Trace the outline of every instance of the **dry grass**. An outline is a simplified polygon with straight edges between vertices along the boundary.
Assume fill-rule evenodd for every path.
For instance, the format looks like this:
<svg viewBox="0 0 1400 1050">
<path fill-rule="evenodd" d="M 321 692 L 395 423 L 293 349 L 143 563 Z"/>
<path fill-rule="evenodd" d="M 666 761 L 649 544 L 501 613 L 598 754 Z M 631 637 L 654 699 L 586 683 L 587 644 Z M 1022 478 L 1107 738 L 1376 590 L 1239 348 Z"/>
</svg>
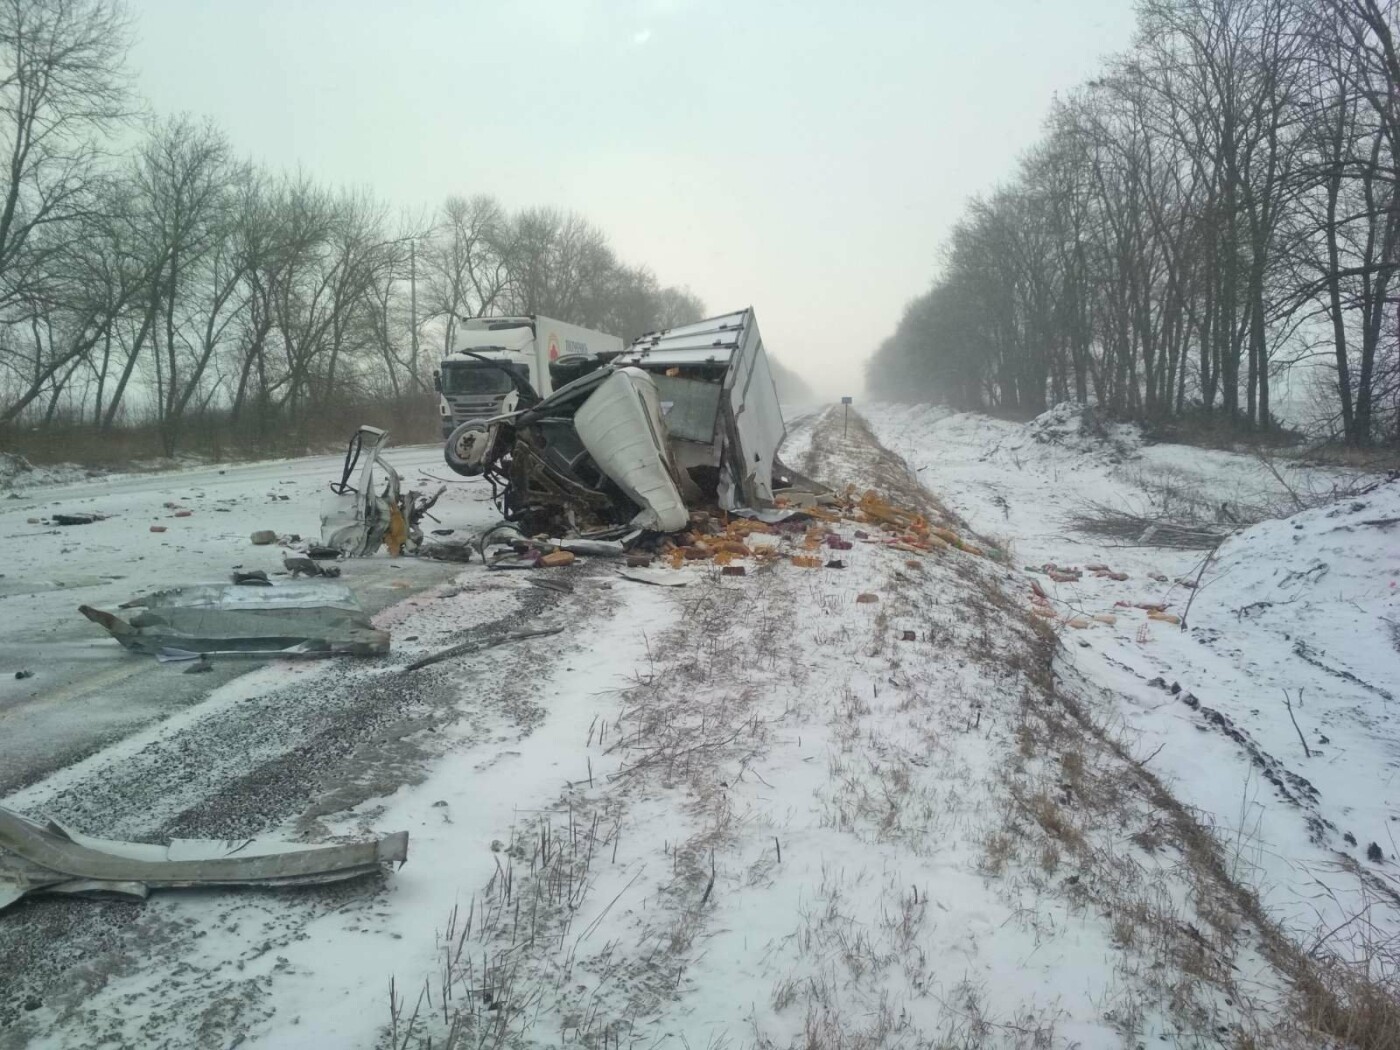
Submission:
<svg viewBox="0 0 1400 1050">
<path fill-rule="evenodd" d="M 1205 550 L 1214 549 L 1236 529 L 1232 525 L 1180 524 L 1158 517 L 1126 510 L 1101 503 L 1088 503 L 1067 520 L 1068 528 L 1077 532 L 1119 540 L 1122 545 Z"/>
<path fill-rule="evenodd" d="M 183 421 L 175 450 L 177 454 L 220 462 L 316 453 L 341 448 L 356 426 L 367 423 L 388 430 L 398 444 L 433 443 L 442 440 L 435 394 L 366 400 L 362 403 L 330 406 L 300 414 L 294 425 L 281 420 L 233 422 L 225 413 L 210 413 Z M 160 426 L 150 422 L 130 421 L 107 430 L 74 422 L 59 422 L 47 427 L 0 427 L 0 451 L 18 453 L 37 466 L 70 464 L 97 469 L 122 469 L 137 464 L 147 468 L 179 465 L 167 459 Z"/>
<path fill-rule="evenodd" d="M 1007 872 L 1023 861 L 1051 877 L 1068 865 L 1076 871 L 1071 895 L 1109 914 L 1114 940 L 1125 952 L 1120 968 L 1154 991 L 1183 1025 L 1208 1033 L 1220 1024 L 1219 1001 L 1232 1002 L 1237 1020 L 1232 1037 L 1238 1046 L 1305 1047 L 1325 1036 L 1358 1050 L 1379 1050 L 1400 1045 L 1400 970 L 1378 955 L 1352 962 L 1300 947 L 1264 911 L 1253 891 L 1239 881 L 1223 844 L 1138 761 L 1118 735 L 1091 717 L 1084 703 L 1061 683 L 1040 702 L 1022 704 L 1018 740 L 1037 742 L 1032 756 L 1022 746 L 1018 766 L 1005 771 L 1011 799 L 1003 829 L 987 839 L 989 866 Z M 1257 953 L 1271 963 L 1289 991 L 1290 1010 L 1280 1011 L 1265 998 L 1256 1000 L 1237 981 L 1240 952 Z M 1174 899 L 1161 888 L 1168 879 L 1182 880 L 1191 888 L 1188 903 Z M 1126 1035 L 1140 1010 L 1114 1010 Z M 1018 847 L 1014 856 L 1006 856 L 1007 841 Z"/>
<path fill-rule="evenodd" d="M 668 596 L 679 604 L 680 625 L 646 639 L 647 658 L 616 698 L 616 712 L 590 725 L 582 744 L 595 767 L 599 755 L 611 756 L 613 772 L 575 781 L 547 815 L 508 847 L 496 877 L 476 897 L 474 926 L 443 939 L 453 954 L 476 961 L 467 974 L 444 961 L 414 1025 L 411 1000 L 396 1011 L 397 1048 L 536 1045 L 543 1017 L 571 1044 L 604 1049 L 629 1040 L 634 1029 L 682 991 L 711 919 L 725 894 L 769 881 L 777 859 L 774 851 L 737 869 L 729 859 L 738 830 L 729 785 L 755 776 L 752 769 L 778 725 L 796 713 L 764 707 L 767 682 L 801 683 L 805 670 L 789 642 L 794 604 L 775 600 L 771 589 L 724 586 L 716 578 Z M 629 853 L 627 812 L 636 801 L 650 802 L 660 795 L 671 798 L 677 814 L 674 840 L 630 844 L 631 857 L 663 855 L 669 870 L 638 885 L 625 880 Z M 607 936 L 596 931 L 600 923 L 625 911 L 633 916 Z M 496 1009 L 473 1012 L 486 988 Z M 510 965 L 485 972 L 496 957 L 509 959 Z M 595 915 L 582 929 L 575 924 L 579 914 Z M 540 852 L 562 838 L 567 848 Z M 624 868 L 617 868 L 619 839 Z"/>
<path fill-rule="evenodd" d="M 1349 469 L 1371 473 L 1387 473 L 1400 471 L 1400 448 L 1392 447 L 1359 448 L 1336 442 L 1331 442 L 1300 449 L 1286 451 L 1280 454 L 1288 459 L 1297 461 L 1300 465 Z"/>
</svg>

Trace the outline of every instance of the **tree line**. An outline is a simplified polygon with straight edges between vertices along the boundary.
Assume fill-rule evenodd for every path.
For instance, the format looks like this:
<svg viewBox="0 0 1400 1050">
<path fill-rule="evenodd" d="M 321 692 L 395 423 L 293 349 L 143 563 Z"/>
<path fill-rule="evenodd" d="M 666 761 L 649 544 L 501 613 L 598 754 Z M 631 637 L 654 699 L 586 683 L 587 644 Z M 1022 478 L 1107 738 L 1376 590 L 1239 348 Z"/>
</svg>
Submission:
<svg viewBox="0 0 1400 1050">
<path fill-rule="evenodd" d="M 1400 242 L 1400 61 L 1398 0 L 1142 0 L 1134 44 L 1093 79 L 1054 103 L 1042 138 L 1028 150 L 1009 183 L 970 204 L 946 246 L 939 279 L 912 304 L 868 365 L 868 384 L 878 397 L 941 398 L 956 406 L 1032 414 L 1061 399 L 1093 401 L 1116 416 L 1150 422 L 1212 421 L 1242 432 L 1275 428 L 1279 389 L 1309 396 L 1314 422 L 1354 446 L 1400 442 L 1400 302 L 1395 279 Z"/>
<path fill-rule="evenodd" d="M 196 420 L 214 418 L 253 440 L 339 419 L 347 406 L 410 398 L 419 405 L 431 388 L 431 371 L 464 316 L 540 313 L 627 337 L 702 317 L 704 305 L 686 290 L 662 286 L 648 268 L 622 263 L 601 230 L 578 215 L 540 206 L 511 212 L 490 196 L 451 197 L 428 219 L 406 218 L 369 192 L 330 188 L 302 174 L 273 173 L 241 159 L 218 127 L 184 116 L 158 120 L 142 114 L 125 65 L 132 20 L 116 0 L 0 0 L 0 412 L 0 426 L 113 428 L 153 424 L 166 455 L 186 441 Z"/>
</svg>

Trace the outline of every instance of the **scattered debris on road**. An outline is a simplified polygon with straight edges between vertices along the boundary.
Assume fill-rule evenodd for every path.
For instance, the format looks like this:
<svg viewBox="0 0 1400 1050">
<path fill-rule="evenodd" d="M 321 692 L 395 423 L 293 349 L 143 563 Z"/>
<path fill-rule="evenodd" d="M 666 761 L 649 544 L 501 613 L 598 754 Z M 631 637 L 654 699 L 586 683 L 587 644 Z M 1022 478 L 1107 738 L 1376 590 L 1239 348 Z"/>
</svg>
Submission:
<svg viewBox="0 0 1400 1050">
<path fill-rule="evenodd" d="M 457 539 L 446 541 L 431 541 L 424 544 L 417 552 L 419 557 L 433 560 L 468 563 L 472 560 L 473 552 L 472 540 Z"/>
<path fill-rule="evenodd" d="M 424 657 L 406 666 L 405 670 L 412 671 L 458 656 L 471 654 L 513 642 L 538 637 L 554 635 L 563 632 L 563 626 L 550 626 L 548 627 L 518 630 L 486 639 L 463 643 Z"/>
<path fill-rule="evenodd" d="M 307 556 L 284 554 L 283 564 L 294 580 L 303 575 L 311 577 L 338 578 L 341 574 L 341 569 L 337 566 L 322 566 L 315 560 Z"/>
<path fill-rule="evenodd" d="M 371 842 L 343 845 L 301 846 L 277 843 L 260 844 L 251 839 L 230 841 L 173 839 L 167 846 L 102 839 L 81 834 L 55 821 L 41 824 L 0 806 L 0 910 L 29 894 L 58 894 L 87 897 L 117 897 L 144 901 L 151 889 L 208 886 L 286 886 L 323 884 L 377 873 L 385 863 L 403 863 L 407 857 L 408 832 L 398 832 Z"/>
<path fill-rule="evenodd" d="M 105 520 L 107 515 L 93 513 L 56 513 L 50 516 L 52 523 L 59 526 L 74 526 L 90 524 Z"/>
</svg>

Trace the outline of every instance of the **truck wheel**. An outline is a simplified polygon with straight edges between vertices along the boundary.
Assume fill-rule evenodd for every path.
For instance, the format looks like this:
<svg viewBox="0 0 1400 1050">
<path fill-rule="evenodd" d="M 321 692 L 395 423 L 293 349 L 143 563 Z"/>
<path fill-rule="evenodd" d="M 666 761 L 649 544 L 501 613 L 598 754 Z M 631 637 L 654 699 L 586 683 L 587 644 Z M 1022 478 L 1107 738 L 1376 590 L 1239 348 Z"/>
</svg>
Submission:
<svg viewBox="0 0 1400 1050">
<path fill-rule="evenodd" d="M 480 476 L 485 470 L 485 456 L 492 442 L 492 432 L 482 420 L 469 420 L 456 427 L 447 438 L 444 449 L 444 459 L 449 468 L 460 475 L 470 477 Z"/>
</svg>

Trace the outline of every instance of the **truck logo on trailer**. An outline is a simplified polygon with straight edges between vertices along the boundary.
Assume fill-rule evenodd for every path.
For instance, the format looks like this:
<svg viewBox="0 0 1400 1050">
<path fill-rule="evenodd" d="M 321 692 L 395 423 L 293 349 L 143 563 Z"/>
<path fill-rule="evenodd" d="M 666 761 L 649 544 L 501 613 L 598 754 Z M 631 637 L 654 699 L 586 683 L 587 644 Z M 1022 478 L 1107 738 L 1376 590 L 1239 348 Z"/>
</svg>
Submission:
<svg viewBox="0 0 1400 1050">
<path fill-rule="evenodd" d="M 558 360 L 560 353 L 558 336 L 554 333 L 550 333 L 548 340 L 548 359 L 552 362 Z"/>
</svg>

